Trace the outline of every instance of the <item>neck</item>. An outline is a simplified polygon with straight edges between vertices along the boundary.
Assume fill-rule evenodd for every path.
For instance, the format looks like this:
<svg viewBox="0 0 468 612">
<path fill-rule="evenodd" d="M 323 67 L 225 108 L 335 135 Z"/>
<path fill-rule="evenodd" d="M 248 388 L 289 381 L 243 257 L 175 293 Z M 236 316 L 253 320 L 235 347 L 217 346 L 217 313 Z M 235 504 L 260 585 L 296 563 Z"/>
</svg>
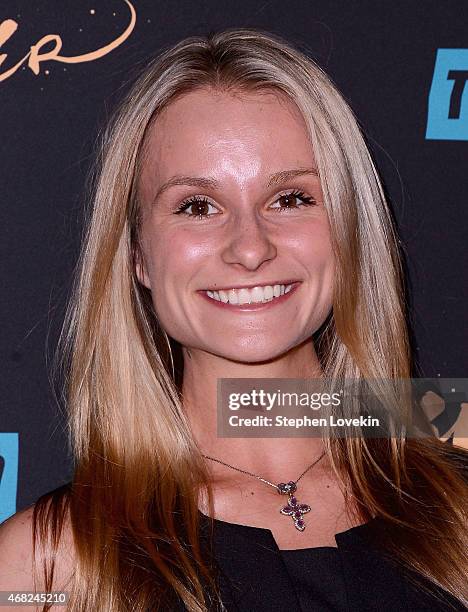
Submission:
<svg viewBox="0 0 468 612">
<path fill-rule="evenodd" d="M 274 482 L 294 479 L 322 453 L 323 446 L 320 438 L 222 438 L 217 436 L 217 382 L 219 378 L 296 378 L 300 379 L 321 378 L 323 374 L 312 341 L 308 340 L 277 359 L 266 362 L 249 364 L 231 361 L 203 351 L 184 348 L 184 375 L 182 391 L 184 408 L 188 417 L 194 437 L 202 453 L 221 460 L 235 467 L 252 472 Z M 221 478 L 233 476 L 237 473 L 220 464 L 210 461 L 210 469 L 213 475 Z"/>
</svg>

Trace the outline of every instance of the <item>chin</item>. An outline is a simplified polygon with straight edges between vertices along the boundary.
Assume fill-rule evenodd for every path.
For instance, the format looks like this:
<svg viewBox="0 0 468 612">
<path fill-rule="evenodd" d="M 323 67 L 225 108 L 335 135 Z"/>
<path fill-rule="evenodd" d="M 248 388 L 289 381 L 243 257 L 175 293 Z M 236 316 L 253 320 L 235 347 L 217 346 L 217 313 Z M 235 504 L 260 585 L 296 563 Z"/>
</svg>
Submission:
<svg viewBox="0 0 468 612">
<path fill-rule="evenodd" d="M 207 351 L 222 358 L 235 362 L 250 364 L 269 362 L 279 357 L 287 352 L 290 347 L 286 345 L 282 346 L 276 344 L 273 347 L 270 343 L 263 345 L 256 339 L 241 345 L 231 346 L 228 350 L 226 346 L 220 347 L 207 347 Z"/>
</svg>

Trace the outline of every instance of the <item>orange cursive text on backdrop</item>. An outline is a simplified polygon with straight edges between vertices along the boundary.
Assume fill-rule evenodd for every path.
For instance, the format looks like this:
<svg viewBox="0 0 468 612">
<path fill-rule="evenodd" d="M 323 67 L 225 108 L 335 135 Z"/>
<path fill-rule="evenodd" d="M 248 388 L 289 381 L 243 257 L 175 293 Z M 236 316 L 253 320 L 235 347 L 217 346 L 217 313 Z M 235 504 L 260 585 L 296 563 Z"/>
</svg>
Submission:
<svg viewBox="0 0 468 612">
<path fill-rule="evenodd" d="M 49 34 L 40 39 L 36 44 L 31 46 L 29 53 L 11 68 L 0 74 L 0 81 L 6 80 L 18 70 L 20 66 L 27 62 L 28 66 L 36 76 L 40 71 L 40 64 L 45 61 L 56 61 L 64 63 L 77 63 L 93 61 L 102 57 L 121 45 L 131 35 L 136 23 L 136 13 L 135 9 L 129 0 L 124 0 L 130 10 L 131 17 L 129 25 L 123 33 L 116 39 L 102 48 L 83 54 L 75 56 L 64 56 L 59 54 L 62 47 L 62 40 L 60 36 L 55 34 Z M 0 24 L 0 47 L 14 34 L 18 27 L 18 23 L 11 19 L 7 19 Z M 49 51 L 41 53 L 41 49 L 51 43 L 55 46 Z M 8 54 L 0 54 L 0 66 L 5 60 Z"/>
</svg>

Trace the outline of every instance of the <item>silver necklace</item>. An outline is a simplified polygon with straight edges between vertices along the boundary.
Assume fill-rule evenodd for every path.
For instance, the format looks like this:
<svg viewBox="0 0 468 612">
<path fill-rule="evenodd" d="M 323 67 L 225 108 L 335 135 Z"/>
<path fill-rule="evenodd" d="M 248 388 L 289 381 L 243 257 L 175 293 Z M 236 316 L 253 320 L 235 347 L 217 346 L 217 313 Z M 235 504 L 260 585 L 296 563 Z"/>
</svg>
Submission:
<svg viewBox="0 0 468 612">
<path fill-rule="evenodd" d="M 257 475 L 245 470 L 240 469 L 220 460 L 203 454 L 202 456 L 232 469 L 254 477 L 258 479 L 266 484 L 275 488 L 279 494 L 288 495 L 288 504 L 280 509 L 281 514 L 292 517 L 296 529 L 302 532 L 305 528 L 305 523 L 303 517 L 305 513 L 310 512 L 311 508 L 308 504 L 299 503 L 295 495 L 297 488 L 297 482 L 313 467 L 322 459 L 325 454 L 325 450 L 313 463 L 309 465 L 299 477 L 294 481 L 283 482 L 275 484 Z"/>
</svg>

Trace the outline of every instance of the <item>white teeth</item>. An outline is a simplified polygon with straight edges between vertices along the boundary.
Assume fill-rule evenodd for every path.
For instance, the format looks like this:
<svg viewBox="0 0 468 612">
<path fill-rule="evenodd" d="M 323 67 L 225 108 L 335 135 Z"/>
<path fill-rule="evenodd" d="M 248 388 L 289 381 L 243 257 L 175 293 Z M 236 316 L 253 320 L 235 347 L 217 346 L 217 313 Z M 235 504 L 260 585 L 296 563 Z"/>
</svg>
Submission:
<svg viewBox="0 0 468 612">
<path fill-rule="evenodd" d="M 237 304 L 264 303 L 268 302 L 283 295 L 291 290 L 292 285 L 280 285 L 278 284 L 273 286 L 257 286 L 251 289 L 246 288 L 214 291 L 208 290 L 206 292 L 209 297 L 215 300 L 236 305 Z"/>
<path fill-rule="evenodd" d="M 219 293 L 220 298 L 222 302 L 226 303 L 229 301 L 229 297 L 227 292 L 220 290 Z"/>
<path fill-rule="evenodd" d="M 262 302 L 263 300 L 264 295 L 263 290 L 261 287 L 254 287 L 251 291 L 251 297 L 252 301 L 258 303 L 258 302 Z"/>
<path fill-rule="evenodd" d="M 267 301 L 271 301 L 269 300 L 273 299 L 273 287 L 271 286 L 267 286 L 265 287 L 264 288 L 264 299 Z"/>
<path fill-rule="evenodd" d="M 239 304 L 244 304 L 249 303 L 251 302 L 251 298 L 250 291 L 247 289 L 240 289 L 238 293 L 239 299 Z"/>
</svg>

